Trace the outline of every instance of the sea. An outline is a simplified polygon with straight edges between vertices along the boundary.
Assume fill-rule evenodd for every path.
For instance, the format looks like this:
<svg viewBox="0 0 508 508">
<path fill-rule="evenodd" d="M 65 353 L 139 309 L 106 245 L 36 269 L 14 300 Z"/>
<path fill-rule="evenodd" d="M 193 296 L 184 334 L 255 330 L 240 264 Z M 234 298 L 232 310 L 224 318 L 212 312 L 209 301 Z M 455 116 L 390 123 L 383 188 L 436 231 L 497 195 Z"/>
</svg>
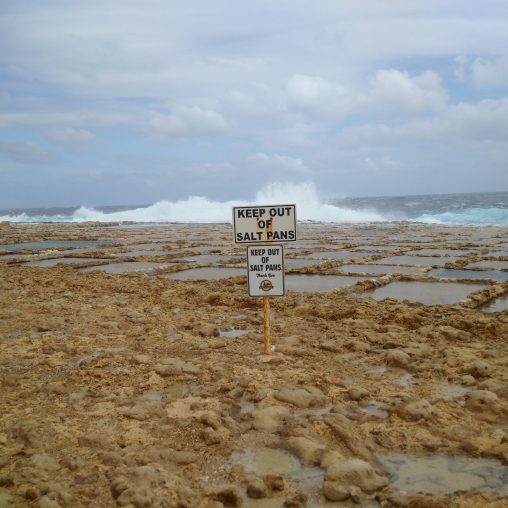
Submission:
<svg viewBox="0 0 508 508">
<path fill-rule="evenodd" d="M 320 197 L 314 185 L 307 184 L 274 184 L 259 191 L 252 200 L 216 201 L 203 196 L 192 196 L 179 200 L 163 200 L 152 204 L 112 206 L 85 206 L 42 208 L 0 209 L 0 221 L 23 223 L 68 222 L 78 223 L 83 222 L 178 223 L 221 223 L 232 222 L 232 206 L 244 206 L 282 204 L 296 204 L 298 221 L 333 223 L 371 223 L 403 221 L 451 225 L 508 225 L 508 192 L 370 197 L 350 197 L 327 199 Z"/>
</svg>

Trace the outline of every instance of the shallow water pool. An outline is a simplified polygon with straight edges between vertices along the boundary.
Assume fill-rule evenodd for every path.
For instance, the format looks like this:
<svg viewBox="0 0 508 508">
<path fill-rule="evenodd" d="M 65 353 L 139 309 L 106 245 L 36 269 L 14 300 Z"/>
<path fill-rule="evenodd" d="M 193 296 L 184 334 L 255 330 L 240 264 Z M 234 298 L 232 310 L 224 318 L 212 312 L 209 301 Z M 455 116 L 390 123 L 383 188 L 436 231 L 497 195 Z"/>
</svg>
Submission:
<svg viewBox="0 0 508 508">
<path fill-rule="evenodd" d="M 378 455 L 378 459 L 390 478 L 391 486 L 394 490 L 405 491 L 412 494 L 443 495 L 450 495 L 460 491 L 473 492 L 489 492 L 498 497 L 508 497 L 508 467 L 503 465 L 498 459 L 472 458 L 459 456 L 437 455 L 422 456 L 416 455 L 393 453 L 394 454 Z"/>
<path fill-rule="evenodd" d="M 492 270 L 471 270 L 449 269 L 433 269 L 426 273 L 428 276 L 444 278 L 465 279 L 492 279 L 500 281 L 504 281 L 508 280 L 508 272 L 503 272 Z"/>
<path fill-rule="evenodd" d="M 55 266 L 59 264 L 71 264 L 88 263 L 107 262 L 107 259 L 95 258 L 54 258 L 44 260 L 32 261 L 25 264 L 24 266 L 37 267 L 51 267 Z M 94 267 L 98 269 L 100 267 Z"/>
<path fill-rule="evenodd" d="M 455 256 L 441 257 L 420 256 L 402 255 L 397 256 L 392 256 L 376 260 L 376 264 L 401 265 L 428 266 L 443 266 L 447 263 L 450 263 L 455 261 L 460 258 Z"/>
<path fill-rule="evenodd" d="M 377 265 L 368 264 L 364 265 L 342 265 L 340 268 L 341 271 L 348 273 L 358 273 L 381 274 L 397 273 L 402 274 L 422 274 L 423 272 L 422 268 L 418 267 L 397 266 L 393 265 Z"/>
<path fill-rule="evenodd" d="M 327 275 L 314 275 L 290 274 L 285 277 L 286 290 L 316 292 L 326 292 L 338 288 L 356 284 L 358 282 L 366 279 L 366 277 Z"/>
<path fill-rule="evenodd" d="M 484 261 L 480 261 L 469 264 L 468 267 L 478 267 L 493 268 L 499 270 L 508 270 L 508 261 L 500 261 L 482 260 Z"/>
<path fill-rule="evenodd" d="M 382 300 L 386 298 L 393 298 L 399 300 L 406 300 L 423 303 L 427 305 L 446 304 L 452 304 L 464 299 L 472 293 L 488 287 L 483 284 L 473 284 L 450 282 L 424 282 L 402 281 L 397 281 L 376 289 L 368 295 L 377 300 Z"/>
<path fill-rule="evenodd" d="M 508 309 L 508 294 L 505 295 L 500 297 L 496 299 L 491 303 L 485 307 L 482 308 L 483 311 L 490 312 L 501 312 Z"/>
<path fill-rule="evenodd" d="M 174 263 L 139 262 L 132 261 L 134 262 L 127 262 L 110 264 L 83 268 L 79 271 L 86 272 L 95 271 L 99 270 L 114 274 L 128 273 L 137 272 L 152 273 L 159 268 L 163 268 L 174 265 Z"/>
<path fill-rule="evenodd" d="M 95 241 L 79 240 L 65 241 L 47 240 L 42 241 L 22 243 L 7 245 L 6 244 L 0 245 L 0 250 L 20 250 L 24 249 L 37 250 L 61 247 L 78 247 L 95 246 L 101 244 L 106 244 L 111 242 L 109 241 Z"/>
<path fill-rule="evenodd" d="M 202 268 L 198 268 L 180 271 L 166 275 L 166 278 L 173 280 L 218 280 L 240 275 L 246 276 L 247 272 L 245 268 L 232 268 L 210 267 L 204 267 Z"/>
</svg>

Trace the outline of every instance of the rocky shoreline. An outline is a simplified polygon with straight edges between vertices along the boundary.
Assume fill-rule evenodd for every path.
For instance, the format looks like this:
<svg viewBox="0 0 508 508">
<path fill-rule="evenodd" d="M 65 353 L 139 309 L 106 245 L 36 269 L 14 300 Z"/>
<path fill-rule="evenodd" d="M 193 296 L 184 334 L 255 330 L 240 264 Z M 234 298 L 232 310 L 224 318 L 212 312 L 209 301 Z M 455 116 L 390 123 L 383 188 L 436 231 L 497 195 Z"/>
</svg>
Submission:
<svg viewBox="0 0 508 508">
<path fill-rule="evenodd" d="M 273 355 L 262 355 L 262 302 L 248 297 L 244 275 L 221 280 L 169 280 L 166 275 L 182 269 L 178 262 L 149 276 L 143 273 L 116 274 L 78 271 L 88 263 L 40 268 L 0 256 L 0 506 L 53 508 L 81 506 L 196 507 L 246 506 L 250 507 L 357 506 L 508 507 L 508 311 L 487 314 L 478 307 L 508 291 L 508 283 L 496 281 L 456 305 L 427 305 L 406 301 L 359 298 L 357 293 L 397 280 L 420 280 L 424 275 L 393 275 L 359 282 L 357 286 L 322 293 L 289 291 L 286 297 L 272 300 Z M 21 241 L 62 240 L 154 241 L 155 236 L 170 239 L 159 261 L 175 261 L 185 252 L 208 242 L 220 256 L 233 252 L 227 225 L 202 227 L 198 241 L 182 228 L 176 232 L 114 228 L 110 225 L 1 225 L 0 233 L 6 245 Z M 395 466 L 407 456 L 425 459 L 463 457 L 465 462 L 445 470 L 457 482 L 431 492 L 432 486 L 402 481 L 404 474 Z M 301 268 L 298 273 L 342 273 L 339 265 L 327 261 L 316 268 Z M 309 232 L 307 237 L 331 240 L 334 232 L 330 225 Z M 419 226 L 432 240 L 440 239 L 442 228 Z M 99 257 L 96 249 L 78 256 L 109 259 L 108 248 Z M 467 460 L 489 460 L 468 470 Z M 505 229 L 491 235 L 506 242 Z M 487 227 L 470 232 L 481 239 Z M 428 470 L 414 466 L 429 481 Z M 442 245 L 457 248 L 457 240 Z M 459 260 L 451 269 L 465 265 Z"/>
</svg>

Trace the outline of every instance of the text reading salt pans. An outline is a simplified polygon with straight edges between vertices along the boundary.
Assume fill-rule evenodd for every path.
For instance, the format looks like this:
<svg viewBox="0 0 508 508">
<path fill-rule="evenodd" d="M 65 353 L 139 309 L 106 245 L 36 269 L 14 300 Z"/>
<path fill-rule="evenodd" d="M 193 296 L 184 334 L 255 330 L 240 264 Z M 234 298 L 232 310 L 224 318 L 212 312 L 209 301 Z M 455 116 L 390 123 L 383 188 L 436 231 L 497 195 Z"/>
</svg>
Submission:
<svg viewBox="0 0 508 508">
<path fill-rule="evenodd" d="M 296 222 L 295 205 L 277 205 L 275 206 L 239 207 L 233 208 L 233 214 L 234 236 L 235 243 L 253 243 L 275 241 L 296 241 Z"/>
</svg>

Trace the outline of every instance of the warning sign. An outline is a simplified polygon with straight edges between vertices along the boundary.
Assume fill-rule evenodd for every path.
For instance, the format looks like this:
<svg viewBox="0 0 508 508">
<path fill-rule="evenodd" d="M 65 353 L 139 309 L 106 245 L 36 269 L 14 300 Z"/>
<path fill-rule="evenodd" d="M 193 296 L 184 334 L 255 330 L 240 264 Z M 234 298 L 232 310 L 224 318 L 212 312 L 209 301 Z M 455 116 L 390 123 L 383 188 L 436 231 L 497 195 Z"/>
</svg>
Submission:
<svg viewBox="0 0 508 508">
<path fill-rule="evenodd" d="M 265 297 L 284 296 L 284 272 L 283 245 L 269 244 L 271 245 L 256 245 L 247 247 L 247 259 L 249 295 L 253 297 Z"/>
<path fill-rule="evenodd" d="M 233 216 L 234 238 L 235 243 L 248 243 L 279 242 L 296 241 L 296 218 L 295 205 L 274 205 L 270 206 L 233 207 Z"/>
</svg>

